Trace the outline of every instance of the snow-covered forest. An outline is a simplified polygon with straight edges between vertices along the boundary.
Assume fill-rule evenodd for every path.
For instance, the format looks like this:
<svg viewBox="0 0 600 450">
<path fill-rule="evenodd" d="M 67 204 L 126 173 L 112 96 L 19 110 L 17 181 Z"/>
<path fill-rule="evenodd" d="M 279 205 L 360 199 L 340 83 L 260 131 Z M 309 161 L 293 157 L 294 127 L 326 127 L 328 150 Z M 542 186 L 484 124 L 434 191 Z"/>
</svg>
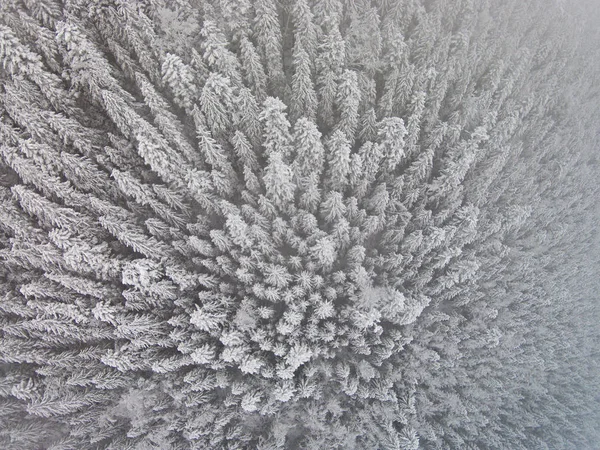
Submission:
<svg viewBox="0 0 600 450">
<path fill-rule="evenodd" d="M 513 0 L 0 0 L 0 448 L 8 450 L 370 449 L 600 449 L 600 158 L 600 15 L 595 1 Z"/>
</svg>

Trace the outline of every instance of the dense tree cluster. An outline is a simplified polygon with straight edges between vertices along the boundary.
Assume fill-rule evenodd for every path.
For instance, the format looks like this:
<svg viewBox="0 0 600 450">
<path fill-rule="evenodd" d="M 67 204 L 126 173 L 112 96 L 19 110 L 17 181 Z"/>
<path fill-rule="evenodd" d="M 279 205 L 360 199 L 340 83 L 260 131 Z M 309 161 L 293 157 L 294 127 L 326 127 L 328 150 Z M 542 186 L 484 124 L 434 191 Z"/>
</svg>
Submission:
<svg viewBox="0 0 600 450">
<path fill-rule="evenodd" d="M 0 5 L 0 447 L 8 449 L 301 449 L 596 448 L 600 443 L 599 279 L 598 188 L 600 123 L 599 40 L 587 9 L 539 0 L 94 0 L 5 0 Z"/>
</svg>

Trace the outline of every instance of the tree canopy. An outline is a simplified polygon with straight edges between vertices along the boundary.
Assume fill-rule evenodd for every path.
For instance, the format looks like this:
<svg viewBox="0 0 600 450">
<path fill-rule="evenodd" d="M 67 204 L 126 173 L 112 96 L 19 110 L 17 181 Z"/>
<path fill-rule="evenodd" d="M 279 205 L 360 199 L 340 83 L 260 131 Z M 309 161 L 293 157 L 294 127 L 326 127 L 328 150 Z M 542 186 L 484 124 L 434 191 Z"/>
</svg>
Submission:
<svg viewBox="0 0 600 450">
<path fill-rule="evenodd" d="M 600 447 L 600 327 L 599 141 L 600 135 L 600 17 L 593 2 L 458 0 L 3 0 L 0 5 L 0 445 L 4 449 L 498 449 L 591 449 Z"/>
</svg>

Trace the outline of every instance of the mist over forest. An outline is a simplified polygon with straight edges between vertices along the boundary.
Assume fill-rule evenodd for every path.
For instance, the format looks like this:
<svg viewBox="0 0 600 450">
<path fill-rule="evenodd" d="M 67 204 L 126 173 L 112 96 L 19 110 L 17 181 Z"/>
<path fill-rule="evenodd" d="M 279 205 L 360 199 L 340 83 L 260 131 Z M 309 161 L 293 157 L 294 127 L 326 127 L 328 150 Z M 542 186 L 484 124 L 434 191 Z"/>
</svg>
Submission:
<svg viewBox="0 0 600 450">
<path fill-rule="evenodd" d="M 591 450 L 600 448 L 600 11 L 597 1 L 525 0 L 0 0 L 0 448 L 8 450 L 376 450 L 461 449 Z"/>
</svg>

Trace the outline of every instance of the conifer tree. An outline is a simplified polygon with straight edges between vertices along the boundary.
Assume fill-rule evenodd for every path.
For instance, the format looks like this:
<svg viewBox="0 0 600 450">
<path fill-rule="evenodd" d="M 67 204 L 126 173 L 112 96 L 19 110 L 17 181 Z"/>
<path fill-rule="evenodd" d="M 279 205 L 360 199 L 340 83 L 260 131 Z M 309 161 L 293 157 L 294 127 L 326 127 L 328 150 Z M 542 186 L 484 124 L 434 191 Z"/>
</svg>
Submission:
<svg viewBox="0 0 600 450">
<path fill-rule="evenodd" d="M 326 178 L 331 189 L 342 191 L 348 182 L 348 175 L 350 168 L 350 145 L 344 134 L 340 131 L 336 131 L 330 139 L 327 146 L 329 155 L 328 165 L 328 169 L 326 173 Z"/>
<path fill-rule="evenodd" d="M 289 166 L 283 160 L 281 153 L 277 152 L 273 152 L 269 157 L 269 162 L 265 170 L 264 177 L 265 189 L 268 196 L 277 206 L 283 207 L 290 204 L 293 200 L 295 187 L 292 177 L 292 172 Z"/>
</svg>

